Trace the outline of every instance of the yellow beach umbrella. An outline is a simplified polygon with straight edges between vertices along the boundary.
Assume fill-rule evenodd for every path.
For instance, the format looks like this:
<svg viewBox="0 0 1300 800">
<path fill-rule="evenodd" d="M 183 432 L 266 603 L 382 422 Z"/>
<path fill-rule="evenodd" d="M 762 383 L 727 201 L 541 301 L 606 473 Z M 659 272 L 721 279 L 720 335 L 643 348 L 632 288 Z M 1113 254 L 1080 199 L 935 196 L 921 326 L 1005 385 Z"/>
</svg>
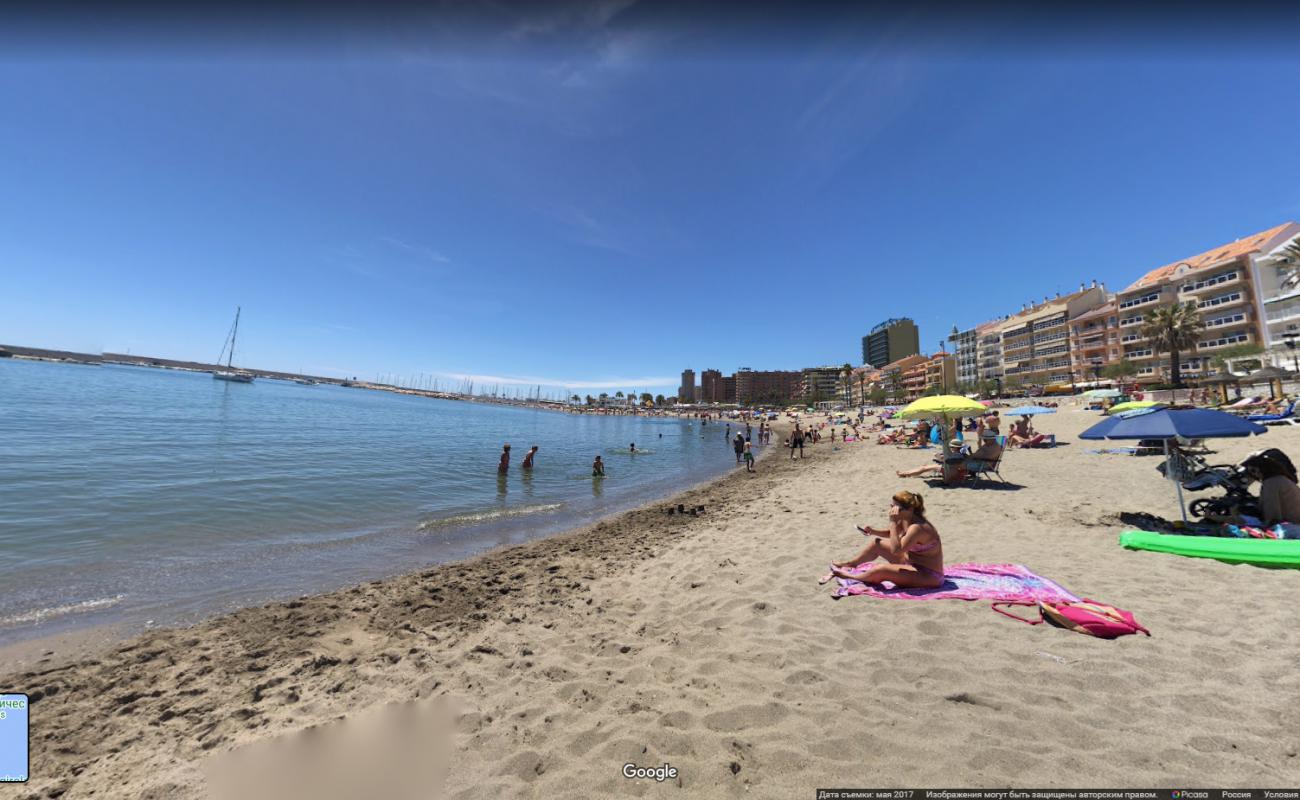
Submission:
<svg viewBox="0 0 1300 800">
<path fill-rule="evenodd" d="M 1129 401 L 1117 404 L 1106 411 L 1107 415 L 1143 408 L 1147 408 L 1161 404 L 1155 401 Z"/>
<path fill-rule="evenodd" d="M 928 418 L 932 419 L 976 416 L 988 413 L 988 409 L 983 405 L 971 399 L 956 395 L 941 395 L 921 398 L 902 409 L 897 416 L 906 419 Z"/>
</svg>

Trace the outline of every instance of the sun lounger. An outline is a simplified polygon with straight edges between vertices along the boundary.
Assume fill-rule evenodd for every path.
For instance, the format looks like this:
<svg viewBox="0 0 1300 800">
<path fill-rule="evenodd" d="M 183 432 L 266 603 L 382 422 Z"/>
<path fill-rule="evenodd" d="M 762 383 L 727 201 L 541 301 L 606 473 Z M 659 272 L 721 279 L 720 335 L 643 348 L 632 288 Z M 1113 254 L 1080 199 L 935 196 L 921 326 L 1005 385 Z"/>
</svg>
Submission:
<svg viewBox="0 0 1300 800">
<path fill-rule="evenodd" d="M 1280 414 L 1252 414 L 1245 417 L 1248 421 L 1261 423 L 1266 425 L 1279 424 L 1296 425 L 1295 410 L 1296 402 L 1292 401 Z"/>
</svg>

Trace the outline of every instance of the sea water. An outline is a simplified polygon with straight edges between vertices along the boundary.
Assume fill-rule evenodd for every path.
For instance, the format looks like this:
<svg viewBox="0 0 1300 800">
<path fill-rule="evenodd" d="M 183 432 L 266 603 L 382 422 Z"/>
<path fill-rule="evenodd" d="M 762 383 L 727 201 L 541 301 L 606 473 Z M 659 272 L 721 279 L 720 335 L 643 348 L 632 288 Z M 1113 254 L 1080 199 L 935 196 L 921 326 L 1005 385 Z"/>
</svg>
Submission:
<svg viewBox="0 0 1300 800">
<path fill-rule="evenodd" d="M 215 380 L 207 373 L 108 365 L 93 366 L 0 359 L 0 643 L 108 622 L 139 626 L 189 623 L 216 612 L 393 575 L 571 528 L 737 468 L 722 424 L 664 418 L 580 415 L 483 403 L 448 401 L 325 384 L 310 386 L 264 379 L 246 385 Z M 496 472 L 501 444 L 512 444 L 512 466 L 505 477 Z M 524 472 L 519 466 L 531 445 L 539 445 L 535 469 Z M 590 465 L 597 454 L 605 461 L 606 478 L 592 479 Z"/>
</svg>

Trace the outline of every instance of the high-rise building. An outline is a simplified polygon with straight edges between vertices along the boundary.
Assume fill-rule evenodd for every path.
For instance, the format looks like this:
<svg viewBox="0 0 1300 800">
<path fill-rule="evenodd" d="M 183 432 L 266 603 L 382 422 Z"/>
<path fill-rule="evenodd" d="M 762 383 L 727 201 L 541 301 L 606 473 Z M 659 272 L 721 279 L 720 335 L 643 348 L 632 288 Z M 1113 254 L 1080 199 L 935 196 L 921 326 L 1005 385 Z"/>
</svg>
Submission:
<svg viewBox="0 0 1300 800">
<path fill-rule="evenodd" d="M 968 386 L 975 384 L 979 380 L 978 335 L 976 327 L 961 331 L 954 327 L 947 340 L 953 344 L 956 365 L 955 380 L 959 385 Z"/>
<path fill-rule="evenodd" d="M 730 376 L 722 376 L 719 381 L 719 397 L 718 402 L 725 403 L 736 403 L 736 378 L 734 374 Z"/>
<path fill-rule="evenodd" d="M 863 362 L 873 364 L 888 364 L 910 355 L 914 355 L 920 353 L 919 340 L 919 330 L 913 321 L 908 318 L 889 319 L 877 325 L 871 331 L 862 341 L 863 355 Z"/>
<path fill-rule="evenodd" d="M 715 369 L 706 369 L 700 375 L 700 395 L 701 402 L 711 403 L 732 402 L 728 399 L 724 399 L 721 387 L 722 376 L 720 371 Z"/>
<path fill-rule="evenodd" d="M 680 403 L 689 404 L 696 402 L 695 372 L 691 369 L 684 369 L 681 375 L 681 383 L 678 393 L 678 399 Z"/>
</svg>

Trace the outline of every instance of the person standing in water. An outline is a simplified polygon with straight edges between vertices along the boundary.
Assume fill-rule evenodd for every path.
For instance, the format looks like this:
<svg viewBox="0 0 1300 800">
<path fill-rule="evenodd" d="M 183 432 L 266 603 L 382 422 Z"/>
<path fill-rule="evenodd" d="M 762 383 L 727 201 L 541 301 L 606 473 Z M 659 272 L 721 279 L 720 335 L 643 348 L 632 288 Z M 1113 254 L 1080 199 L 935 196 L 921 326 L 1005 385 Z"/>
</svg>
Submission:
<svg viewBox="0 0 1300 800">
<path fill-rule="evenodd" d="M 526 455 L 521 465 L 521 468 L 531 470 L 533 466 L 534 457 L 540 447 L 533 445 Z"/>
<path fill-rule="evenodd" d="M 733 447 L 735 454 L 737 464 L 741 463 L 745 447 L 745 443 L 743 435 L 738 431 L 735 436 L 733 443 Z"/>
<path fill-rule="evenodd" d="M 508 443 L 503 445 L 503 449 L 498 466 L 498 472 L 504 474 L 508 472 L 510 459 L 510 451 L 511 447 Z"/>
<path fill-rule="evenodd" d="M 635 443 L 630 443 L 630 447 L 629 452 L 631 453 L 635 453 L 636 451 Z"/>
<path fill-rule="evenodd" d="M 605 475 L 603 462 L 600 455 L 596 455 L 592 465 L 592 477 L 602 477 Z"/>
</svg>

